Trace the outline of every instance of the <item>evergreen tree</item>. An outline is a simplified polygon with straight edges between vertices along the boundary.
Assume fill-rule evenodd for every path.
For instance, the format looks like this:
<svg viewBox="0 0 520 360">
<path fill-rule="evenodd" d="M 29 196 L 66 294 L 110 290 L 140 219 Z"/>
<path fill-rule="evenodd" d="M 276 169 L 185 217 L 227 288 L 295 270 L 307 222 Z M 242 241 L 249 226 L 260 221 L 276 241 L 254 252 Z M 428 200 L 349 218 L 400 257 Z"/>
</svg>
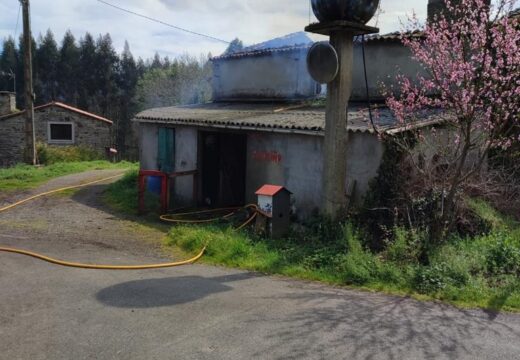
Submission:
<svg viewBox="0 0 520 360">
<path fill-rule="evenodd" d="M 115 50 L 114 50 L 111 38 L 109 34 L 104 35 L 99 37 L 96 43 L 96 73 L 96 90 L 97 104 L 101 112 L 105 116 L 117 117 L 116 109 L 111 109 L 110 105 L 115 101 L 115 97 L 117 93 L 116 74 L 116 70 L 118 65 L 118 57 Z"/>
<path fill-rule="evenodd" d="M 78 106 L 83 109 L 94 111 L 96 104 L 94 99 L 98 85 L 96 77 L 97 70 L 96 67 L 97 65 L 96 45 L 91 34 L 87 32 L 84 37 L 80 41 L 79 71 L 78 82 Z"/>
<path fill-rule="evenodd" d="M 228 46 L 224 53 L 224 55 L 226 55 L 236 53 L 241 51 L 244 47 L 243 43 L 239 38 L 235 38 Z"/>
<path fill-rule="evenodd" d="M 136 113 L 136 101 L 135 103 L 136 88 L 139 77 L 138 68 L 130 49 L 128 42 L 125 41 L 125 46 L 120 61 L 118 79 L 118 87 L 120 91 L 120 111 L 116 137 L 117 148 L 121 151 L 124 156 L 127 152 L 128 144 L 128 140 L 131 135 L 131 117 Z"/>
<path fill-rule="evenodd" d="M 159 54 L 156 52 L 150 66 L 151 69 L 159 69 L 163 67 L 163 64 Z"/>
<path fill-rule="evenodd" d="M 76 107 L 78 103 L 78 83 L 80 75 L 80 51 L 73 35 L 69 29 L 65 34 L 61 46 L 59 55 L 58 72 L 57 76 L 59 87 L 59 99 Z"/>
<path fill-rule="evenodd" d="M 0 56 L 0 91 L 15 91 L 15 78 L 12 78 L 9 74 L 15 75 L 18 67 L 18 56 L 15 41 L 12 37 L 9 37 L 3 41 L 2 48 L 3 50 Z"/>
<path fill-rule="evenodd" d="M 39 45 L 36 54 L 37 61 L 36 64 L 36 71 L 39 75 L 37 85 L 35 82 L 35 88 L 38 89 L 38 103 L 47 103 L 56 99 L 58 86 L 57 81 L 57 70 L 59 58 L 59 54 L 56 42 L 53 34 L 49 28 L 44 38 L 40 38 Z"/>
</svg>

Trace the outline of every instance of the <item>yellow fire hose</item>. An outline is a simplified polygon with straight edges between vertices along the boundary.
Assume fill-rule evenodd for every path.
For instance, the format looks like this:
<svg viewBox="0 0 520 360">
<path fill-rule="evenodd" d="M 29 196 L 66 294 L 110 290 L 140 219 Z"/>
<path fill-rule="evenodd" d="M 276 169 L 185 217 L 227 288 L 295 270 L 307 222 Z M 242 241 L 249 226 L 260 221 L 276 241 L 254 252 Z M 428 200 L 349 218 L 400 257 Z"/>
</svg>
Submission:
<svg viewBox="0 0 520 360">
<path fill-rule="evenodd" d="M 196 256 L 190 259 L 182 261 L 166 263 L 142 265 L 103 265 L 87 264 L 58 260 L 36 253 L 20 249 L 4 247 L 0 247 L 0 252 L 5 252 L 14 253 L 31 257 L 57 265 L 68 267 L 87 269 L 106 270 L 142 270 L 174 267 L 192 264 L 201 258 L 205 252 L 206 246 Z M 254 213 L 241 225 L 236 230 L 240 230 L 252 222 L 256 217 L 260 211 L 255 204 L 251 204 L 244 207 L 238 207 L 199 211 L 170 215 L 164 215 L 160 217 L 161 220 L 173 223 L 206 223 L 229 218 L 241 209 L 253 209 Z M 78 185 L 65 187 L 38 194 L 27 198 L 4 207 L 0 208 L 1 213 L 30 201 L 38 198 L 67 190 L 80 188 L 117 178 L 123 176 L 121 174 Z M 214 213 L 225 211 L 231 211 L 223 216 L 209 219 L 199 220 L 180 219 L 177 217 L 182 217 L 201 214 Z"/>
</svg>

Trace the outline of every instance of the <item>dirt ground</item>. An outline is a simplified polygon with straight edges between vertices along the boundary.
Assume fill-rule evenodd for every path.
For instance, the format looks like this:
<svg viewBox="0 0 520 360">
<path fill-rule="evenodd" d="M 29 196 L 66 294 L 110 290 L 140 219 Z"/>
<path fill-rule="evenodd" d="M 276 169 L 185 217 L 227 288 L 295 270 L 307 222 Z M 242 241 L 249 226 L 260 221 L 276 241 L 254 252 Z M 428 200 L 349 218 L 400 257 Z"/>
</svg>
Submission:
<svg viewBox="0 0 520 360">
<path fill-rule="evenodd" d="M 137 218 L 125 217 L 112 212 L 102 202 L 101 197 L 106 185 L 114 179 L 77 190 L 71 195 L 55 194 L 26 203 L 1 214 L 0 219 L 0 242 L 6 245 L 16 245 L 16 239 L 40 239 L 41 248 L 32 250 L 42 250 L 48 255 L 58 255 L 64 251 L 80 247 L 87 257 L 90 252 L 95 253 L 100 250 L 107 249 L 118 249 L 123 259 L 126 254 L 152 256 L 163 259 L 165 254 L 161 252 L 161 242 L 166 235 L 167 227 L 157 224 L 157 226 L 136 222 Z M 97 180 L 115 175 L 125 173 L 121 170 L 95 170 L 54 179 L 36 189 L 8 195 L 0 204 L 5 205 L 38 193 Z M 47 240 L 52 238 L 52 248 L 46 245 Z"/>
</svg>

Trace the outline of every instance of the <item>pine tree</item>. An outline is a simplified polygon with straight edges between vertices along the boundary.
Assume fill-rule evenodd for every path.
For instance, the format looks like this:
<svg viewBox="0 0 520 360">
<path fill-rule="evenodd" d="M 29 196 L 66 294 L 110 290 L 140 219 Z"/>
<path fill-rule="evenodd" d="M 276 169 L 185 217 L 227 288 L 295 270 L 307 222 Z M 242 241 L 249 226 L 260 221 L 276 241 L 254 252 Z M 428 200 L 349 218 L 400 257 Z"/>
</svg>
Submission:
<svg viewBox="0 0 520 360">
<path fill-rule="evenodd" d="M 80 52 L 72 33 L 68 30 L 64 36 L 60 50 L 57 76 L 59 87 L 59 94 L 58 98 L 62 101 L 72 105 L 77 106 L 78 102 L 78 82 L 81 70 L 79 65 L 80 61 Z"/>
<path fill-rule="evenodd" d="M 79 96 L 78 101 L 78 106 L 83 109 L 87 110 L 94 111 L 97 105 L 94 98 L 98 87 L 98 84 L 96 80 L 97 65 L 96 60 L 96 45 L 91 34 L 87 32 L 84 37 L 80 41 L 79 71 L 78 82 L 78 92 Z"/>
<path fill-rule="evenodd" d="M 56 42 L 52 31 L 49 29 L 44 37 L 39 39 L 39 45 L 36 54 L 37 64 L 36 71 L 39 75 L 38 79 L 38 84 L 34 84 L 37 89 L 38 87 L 37 98 L 39 103 L 47 103 L 56 99 L 58 86 L 57 81 L 57 70 L 59 58 L 59 54 Z"/>
<path fill-rule="evenodd" d="M 2 48 L 3 50 L 0 56 L 0 91 L 16 91 L 15 78 L 7 74 L 15 74 L 18 67 L 18 56 L 15 42 L 12 37 L 9 37 L 3 41 Z"/>
<path fill-rule="evenodd" d="M 117 129 L 116 140 L 117 148 L 122 152 L 123 156 L 127 154 L 129 145 L 127 140 L 129 139 L 132 134 L 130 118 L 135 114 L 137 106 L 135 100 L 136 88 L 139 77 L 138 68 L 130 49 L 128 42 L 125 41 L 125 47 L 120 59 L 118 79 L 118 87 L 120 91 L 120 111 Z"/>
<path fill-rule="evenodd" d="M 99 37 L 96 43 L 96 55 L 95 59 L 96 69 L 96 90 L 97 103 L 101 112 L 104 116 L 118 116 L 114 111 L 110 111 L 110 106 L 113 101 L 117 93 L 116 74 L 116 70 L 119 60 L 115 50 L 114 50 L 111 38 L 109 34 L 104 35 Z"/>
</svg>

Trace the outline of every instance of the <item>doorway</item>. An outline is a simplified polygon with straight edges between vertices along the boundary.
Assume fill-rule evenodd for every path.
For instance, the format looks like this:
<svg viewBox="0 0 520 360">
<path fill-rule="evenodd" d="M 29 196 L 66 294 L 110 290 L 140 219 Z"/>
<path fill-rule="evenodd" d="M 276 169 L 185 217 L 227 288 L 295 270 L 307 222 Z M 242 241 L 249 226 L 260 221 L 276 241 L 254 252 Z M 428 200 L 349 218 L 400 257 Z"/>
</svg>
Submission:
<svg viewBox="0 0 520 360">
<path fill-rule="evenodd" d="M 204 206 L 216 207 L 235 206 L 243 206 L 245 201 L 247 136 L 244 134 L 240 134 L 221 132 L 201 132 L 200 136 L 201 144 L 201 172 L 202 176 L 201 181 L 202 192 L 201 201 Z"/>
</svg>

